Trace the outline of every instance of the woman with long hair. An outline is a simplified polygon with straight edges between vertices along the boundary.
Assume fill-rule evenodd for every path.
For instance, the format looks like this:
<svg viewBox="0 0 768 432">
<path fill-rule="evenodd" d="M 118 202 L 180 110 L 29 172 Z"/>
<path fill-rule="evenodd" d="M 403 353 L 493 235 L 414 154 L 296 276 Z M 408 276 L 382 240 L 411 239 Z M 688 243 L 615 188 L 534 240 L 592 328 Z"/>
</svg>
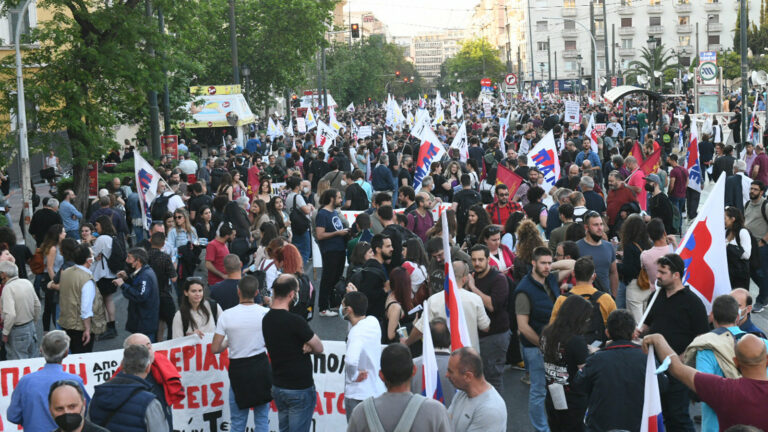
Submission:
<svg viewBox="0 0 768 432">
<path fill-rule="evenodd" d="M 347 270 L 347 280 L 349 280 L 350 276 L 361 269 L 367 260 L 374 258 L 374 254 L 369 242 L 363 241 L 359 241 L 355 246 L 349 257 L 349 266 Z"/>
<path fill-rule="evenodd" d="M 249 213 L 249 218 L 251 222 L 251 232 L 255 242 L 259 242 L 261 238 L 261 232 L 260 228 L 262 224 L 270 221 L 266 203 L 262 200 L 257 198 L 252 201 Z"/>
<path fill-rule="evenodd" d="M 466 164 L 467 172 L 470 177 L 470 186 L 473 190 L 477 190 L 479 185 L 479 177 L 478 175 L 479 169 L 477 161 L 473 159 L 468 159 Z"/>
<path fill-rule="evenodd" d="M 587 404 L 587 396 L 573 386 L 574 377 L 584 365 L 589 352 L 584 334 L 588 329 L 593 307 L 589 301 L 578 295 L 571 295 L 564 301 L 554 321 L 545 327 L 542 333 L 541 346 L 544 361 L 547 386 L 546 408 L 549 426 L 552 431 L 574 432 L 584 431 L 583 420 Z M 562 410 L 555 409 L 549 389 L 552 384 L 562 386 L 564 391 L 568 409 Z"/>
<path fill-rule="evenodd" d="M 202 279 L 195 277 L 186 279 L 183 286 L 183 295 L 180 300 L 179 309 L 174 316 L 172 326 L 172 338 L 178 338 L 194 334 L 198 336 L 202 339 L 205 333 L 210 333 L 215 331 L 216 327 L 216 322 L 223 312 L 222 308 L 212 300 L 205 298 L 204 289 L 204 285 Z"/>
<path fill-rule="evenodd" d="M 726 245 L 729 275 L 732 288 L 749 288 L 749 261 L 752 252 L 750 232 L 744 226 L 744 216 L 740 210 L 732 206 L 727 206 L 725 210 Z M 742 271 L 733 271 L 736 269 L 746 269 Z"/>
<path fill-rule="evenodd" d="M 258 188 L 258 192 L 255 197 L 261 200 L 266 204 L 270 202 L 273 196 L 271 179 L 267 176 L 261 178 Z"/>
<path fill-rule="evenodd" d="M 166 213 L 163 218 L 164 228 L 165 232 L 167 233 L 174 228 L 175 224 L 174 215 L 170 212 L 166 212 Z"/>
<path fill-rule="evenodd" d="M 292 234 L 290 230 L 290 219 L 284 207 L 284 202 L 282 198 L 276 195 L 267 205 L 267 211 L 269 218 L 278 228 L 280 235 L 290 241 Z"/>
<path fill-rule="evenodd" d="M 538 186 L 534 186 L 529 189 L 526 196 L 527 196 L 529 203 L 523 208 L 528 218 L 536 222 L 542 233 L 546 227 L 548 215 L 548 211 L 546 205 L 542 202 L 545 195 L 544 190 Z"/>
<path fill-rule="evenodd" d="M 420 238 L 416 237 L 412 237 L 406 241 L 403 252 L 404 260 L 402 267 L 406 269 L 410 278 L 414 305 L 422 303 L 429 295 L 427 284 L 428 274 L 427 270 L 428 260 L 426 252 Z"/>
<path fill-rule="evenodd" d="M 616 301 L 617 308 L 626 308 L 627 302 L 627 298 L 631 296 L 638 296 L 638 291 L 642 291 L 637 284 L 637 279 L 642 268 L 640 259 L 641 253 L 651 247 L 651 243 L 649 238 L 646 224 L 639 214 L 632 214 L 622 224 L 620 236 L 621 240 L 622 257 L 618 265 L 618 270 L 620 281 Z"/>
<path fill-rule="evenodd" d="M 454 242 L 458 227 L 455 210 L 449 208 L 449 209 L 439 216 L 434 226 L 428 230 L 426 234 L 427 238 L 440 237 L 442 236 L 443 217 L 446 216 L 447 218 L 449 233 L 449 237 L 452 242 Z"/>
<path fill-rule="evenodd" d="M 271 241 L 279 236 L 275 224 L 271 222 L 265 222 L 260 228 L 260 232 L 261 234 L 258 248 L 253 257 L 253 265 L 259 266 L 267 257 L 267 248 Z"/>
<path fill-rule="evenodd" d="M 117 336 L 117 332 L 115 327 L 116 311 L 113 296 L 117 289 L 116 285 L 113 282 L 117 276 L 109 267 L 107 262 L 113 252 L 114 241 L 121 241 L 117 234 L 112 222 L 111 217 L 107 215 L 102 215 L 97 218 L 95 222 L 95 227 L 96 231 L 99 235 L 96 239 L 93 248 L 94 265 L 90 268 L 93 274 L 93 279 L 103 298 L 108 322 L 106 331 L 99 339 L 109 339 Z"/>
<path fill-rule="evenodd" d="M 209 242 L 215 238 L 215 227 L 212 221 L 213 214 L 211 209 L 208 205 L 203 205 L 196 211 L 196 219 L 194 228 L 200 239 L 201 238 L 206 238 Z"/>
<path fill-rule="evenodd" d="M 227 172 L 221 174 L 221 176 L 219 185 L 216 192 L 216 196 L 226 196 L 229 202 L 233 200 L 233 182 L 232 175 Z"/>
<path fill-rule="evenodd" d="M 414 317 L 406 313 L 413 308 L 411 284 L 409 276 L 406 270 L 402 266 L 394 269 L 390 272 L 389 279 L 385 284 L 385 291 L 388 287 L 388 295 L 385 302 L 385 307 L 384 314 L 385 318 L 382 322 L 382 343 L 387 344 L 399 341 L 398 328 L 407 324 L 412 325 Z"/>
<path fill-rule="evenodd" d="M 66 238 L 66 232 L 62 224 L 56 224 L 49 227 L 40 248 L 42 253 L 45 270 L 40 276 L 41 279 L 39 285 L 45 291 L 45 299 L 43 313 L 43 331 L 49 331 L 51 321 L 56 325 L 57 318 L 55 314 L 57 298 L 56 290 L 49 288 L 48 283 L 53 279 L 64 263 L 64 258 L 60 251 L 61 242 Z"/>
<path fill-rule="evenodd" d="M 480 203 L 478 203 L 469 208 L 468 213 L 467 225 L 465 231 L 464 245 L 463 248 L 468 249 L 473 245 L 478 242 L 483 231 L 487 226 L 491 225 L 490 217 L 487 212 Z"/>
<path fill-rule="evenodd" d="M 462 174 L 461 167 L 457 161 L 452 161 L 447 164 L 446 170 L 446 180 L 451 184 L 451 188 L 455 190 L 456 187 L 461 187 L 460 178 Z"/>
<path fill-rule="evenodd" d="M 265 248 L 266 258 L 255 268 L 265 273 L 265 286 L 260 288 L 261 292 L 266 292 L 268 296 L 272 296 L 272 286 L 275 280 L 280 276 L 281 272 L 278 267 L 278 264 L 276 259 L 278 250 L 286 244 L 285 240 L 280 237 L 273 238 Z"/>
<path fill-rule="evenodd" d="M 194 227 L 192 227 L 189 215 L 185 208 L 179 208 L 174 211 L 174 225 L 172 229 L 166 232 L 166 249 L 174 252 L 171 256 L 173 262 L 176 266 L 178 260 L 178 256 L 177 252 L 179 247 L 186 246 L 189 242 L 196 243 L 198 239 L 197 233 Z"/>
<path fill-rule="evenodd" d="M 92 224 L 88 223 L 83 223 L 80 228 L 80 237 L 79 244 L 85 244 L 92 247 L 96 239 L 93 235 L 95 228 Z"/>
<path fill-rule="evenodd" d="M 241 179 L 241 175 L 239 171 L 234 169 L 229 172 L 232 178 L 232 186 L 231 190 L 232 192 L 231 199 L 235 200 L 241 196 L 245 196 L 246 191 L 246 187 Z"/>
<path fill-rule="evenodd" d="M 517 238 L 516 257 L 514 261 L 513 280 L 520 281 L 524 276 L 530 272 L 532 266 L 531 264 L 535 248 L 541 246 L 547 246 L 543 240 L 536 224 L 529 219 L 525 219 L 520 224 L 517 230 Z"/>
<path fill-rule="evenodd" d="M 488 225 L 482 232 L 478 242 L 487 246 L 489 250 L 489 265 L 496 268 L 499 272 L 512 278 L 513 274 L 515 255 L 511 250 L 501 243 L 501 227 L 497 225 Z"/>
<path fill-rule="evenodd" d="M 647 232 L 652 242 L 652 247 L 641 252 L 640 259 L 642 268 L 645 272 L 645 279 L 647 282 L 647 289 L 640 289 L 639 283 L 640 277 L 627 287 L 626 305 L 628 310 L 634 317 L 636 322 L 640 322 L 652 292 L 651 287 L 655 286 L 658 267 L 658 259 L 667 254 L 674 252 L 675 246 L 667 235 L 663 221 L 659 218 L 653 218 L 647 224 Z"/>
<path fill-rule="evenodd" d="M 312 315 L 314 304 L 314 289 L 308 276 L 303 273 L 303 259 L 298 249 L 292 244 L 286 244 L 275 252 L 275 261 L 283 274 L 291 274 L 295 276 L 299 284 L 300 298 L 306 293 L 307 304 L 300 302 L 291 305 L 290 312 L 295 313 L 308 320 Z"/>
<path fill-rule="evenodd" d="M 515 212 L 510 215 L 504 225 L 504 234 L 501 239 L 501 243 L 506 246 L 514 253 L 516 249 L 517 243 L 516 231 L 519 226 L 520 222 L 524 219 L 525 215 L 523 212 Z"/>
</svg>

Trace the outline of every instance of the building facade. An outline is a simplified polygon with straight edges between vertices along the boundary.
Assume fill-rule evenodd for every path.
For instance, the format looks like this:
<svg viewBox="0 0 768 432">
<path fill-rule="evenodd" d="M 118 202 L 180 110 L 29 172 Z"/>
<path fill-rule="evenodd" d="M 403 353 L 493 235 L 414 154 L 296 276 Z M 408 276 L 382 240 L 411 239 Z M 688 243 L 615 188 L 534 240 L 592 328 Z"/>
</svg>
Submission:
<svg viewBox="0 0 768 432">
<path fill-rule="evenodd" d="M 465 39 L 473 39 L 482 38 L 499 50 L 500 60 L 506 65 L 509 72 L 517 73 L 526 71 L 528 52 L 526 48 L 528 33 L 526 27 L 527 10 L 525 0 L 481 0 L 474 8 L 471 20 L 465 35 Z"/>
<path fill-rule="evenodd" d="M 448 58 L 457 54 L 461 47 L 461 42 L 465 36 L 465 31 L 447 31 L 449 32 L 416 36 L 412 38 L 411 49 L 411 57 L 413 58 L 416 69 L 428 85 L 434 84 L 440 75 L 440 68 L 443 62 Z"/>
</svg>

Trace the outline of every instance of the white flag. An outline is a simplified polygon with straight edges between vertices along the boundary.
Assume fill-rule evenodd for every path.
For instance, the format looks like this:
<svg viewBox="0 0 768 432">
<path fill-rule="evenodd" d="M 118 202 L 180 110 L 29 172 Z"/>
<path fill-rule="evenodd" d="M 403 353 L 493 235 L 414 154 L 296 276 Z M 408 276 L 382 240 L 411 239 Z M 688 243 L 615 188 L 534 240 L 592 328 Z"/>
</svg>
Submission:
<svg viewBox="0 0 768 432">
<path fill-rule="evenodd" d="M 591 150 L 596 153 L 598 152 L 598 133 L 594 126 L 595 124 L 594 113 L 592 113 L 586 130 L 586 136 L 590 138 Z"/>
<path fill-rule="evenodd" d="M 413 182 L 415 193 L 420 190 L 423 178 L 428 174 L 432 162 L 440 160 L 445 153 L 444 147 L 427 123 L 426 128 L 423 132 L 414 174 L 414 182 Z"/>
<path fill-rule="evenodd" d="M 275 137 L 280 136 L 279 130 L 277 126 L 271 116 L 268 118 L 268 122 L 267 135 L 270 139 L 270 140 L 274 140 Z"/>
<path fill-rule="evenodd" d="M 337 138 L 338 134 L 333 128 L 321 121 L 318 121 L 316 140 L 316 147 L 322 147 L 323 151 L 327 154 L 330 147 L 333 141 Z"/>
<path fill-rule="evenodd" d="M 456 118 L 459 119 L 463 117 L 463 101 L 462 92 L 458 94 L 459 97 Z"/>
<path fill-rule="evenodd" d="M 529 163 L 537 167 L 545 181 L 540 185 L 546 193 L 552 188 L 560 177 L 560 167 L 556 145 L 554 138 L 553 132 L 549 131 L 531 150 L 527 155 Z"/>
<path fill-rule="evenodd" d="M 285 131 L 286 134 L 290 136 L 294 136 L 293 122 L 293 118 L 291 117 L 289 124 Z"/>
<path fill-rule="evenodd" d="M 355 108 L 353 102 L 351 102 L 346 109 L 347 112 L 355 112 Z"/>
<path fill-rule="evenodd" d="M 389 152 L 388 149 L 386 137 L 386 133 L 384 130 L 382 133 L 382 150 L 384 153 L 388 153 Z"/>
<path fill-rule="evenodd" d="M 307 130 L 308 131 L 316 127 L 317 127 L 317 122 L 311 108 L 308 108 L 306 112 L 305 122 Z"/>
<path fill-rule="evenodd" d="M 157 189 L 159 182 L 165 183 L 159 173 L 137 152 L 134 154 L 135 175 L 142 214 L 142 222 L 145 230 L 149 230 L 152 220 L 150 210 L 151 204 L 157 196 Z M 166 188 L 169 189 L 166 183 Z"/>
<path fill-rule="evenodd" d="M 458 148 L 460 152 L 460 159 L 462 162 L 466 162 L 468 158 L 468 142 L 465 122 L 462 122 L 450 146 L 452 148 Z"/>
</svg>

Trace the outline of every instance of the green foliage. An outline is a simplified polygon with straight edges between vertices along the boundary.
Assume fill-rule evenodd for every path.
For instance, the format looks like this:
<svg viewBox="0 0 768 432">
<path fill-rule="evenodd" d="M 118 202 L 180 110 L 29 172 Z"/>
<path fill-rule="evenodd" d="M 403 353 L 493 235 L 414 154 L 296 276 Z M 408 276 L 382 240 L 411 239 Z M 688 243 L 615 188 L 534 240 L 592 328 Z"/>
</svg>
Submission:
<svg viewBox="0 0 768 432">
<path fill-rule="evenodd" d="M 326 60 L 327 88 L 341 106 L 353 102 L 358 104 L 370 98 L 381 101 L 386 98 L 387 91 L 397 97 L 417 97 L 422 87 L 422 79 L 415 69 L 414 65 L 405 59 L 402 48 L 392 43 L 386 43 L 379 37 L 373 36 L 351 46 L 345 43 L 335 44 L 326 52 Z M 395 77 L 395 71 L 400 71 L 400 78 Z M 403 78 L 409 78 L 408 84 L 403 82 Z M 410 77 L 414 77 L 414 82 L 410 83 Z"/>
<path fill-rule="evenodd" d="M 635 60 L 629 63 L 628 68 L 624 75 L 625 80 L 631 83 L 636 83 L 638 76 L 645 75 L 649 78 L 650 90 L 656 90 L 662 81 L 654 77 L 654 72 L 661 72 L 665 78 L 669 73 L 671 77 L 677 77 L 677 69 L 682 68 L 676 61 L 676 57 L 661 44 L 652 50 L 646 47 L 642 47 L 641 52 L 641 60 Z"/>
<path fill-rule="evenodd" d="M 727 51 L 725 52 L 718 53 L 718 67 L 723 68 L 723 79 L 728 80 L 732 80 L 741 77 L 741 68 L 740 64 L 741 58 L 740 54 L 736 51 Z"/>
<path fill-rule="evenodd" d="M 453 57 L 447 59 L 441 68 L 441 74 L 439 82 L 443 90 L 458 91 L 463 91 L 466 97 L 478 97 L 481 88 L 480 80 L 484 78 L 491 78 L 495 84 L 501 83 L 506 69 L 499 57 L 499 51 L 495 48 L 485 39 L 475 39 L 464 42 L 459 52 Z"/>
</svg>

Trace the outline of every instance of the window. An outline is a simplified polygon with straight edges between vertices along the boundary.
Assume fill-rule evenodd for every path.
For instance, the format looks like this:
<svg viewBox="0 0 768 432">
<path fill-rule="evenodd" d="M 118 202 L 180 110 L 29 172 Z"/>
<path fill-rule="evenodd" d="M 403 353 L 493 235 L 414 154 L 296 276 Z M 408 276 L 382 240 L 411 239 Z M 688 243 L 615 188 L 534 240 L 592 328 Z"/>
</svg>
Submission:
<svg viewBox="0 0 768 432">
<path fill-rule="evenodd" d="M 621 18 L 621 27 L 627 28 L 632 27 L 632 19 L 631 17 L 629 18 Z"/>
<path fill-rule="evenodd" d="M 687 57 L 681 57 L 683 56 L 679 57 L 679 61 L 680 65 L 687 67 L 689 67 L 691 62 L 691 58 L 686 56 Z"/>
<path fill-rule="evenodd" d="M 632 0 L 622 0 L 621 3 L 622 6 L 626 6 L 631 7 L 632 5 Z"/>
<path fill-rule="evenodd" d="M 564 21 L 564 30 L 576 30 L 576 23 L 573 21 Z"/>
<path fill-rule="evenodd" d="M 19 9 L 15 10 L 11 10 L 8 12 L 9 36 L 9 44 L 16 44 L 15 36 L 16 26 L 20 16 Z M 22 35 L 28 34 L 30 30 L 29 9 L 28 9 L 23 18 L 24 20 L 22 24 L 21 31 Z"/>
<path fill-rule="evenodd" d="M 633 48 L 633 39 L 622 39 L 621 44 L 621 48 L 624 49 L 629 49 Z"/>
<path fill-rule="evenodd" d="M 566 8 L 575 8 L 576 4 L 575 5 L 575 0 L 563 0 L 563 7 Z"/>
<path fill-rule="evenodd" d="M 709 35 L 708 38 L 708 45 L 719 45 L 720 43 L 720 35 Z"/>
<path fill-rule="evenodd" d="M 606 68 L 605 67 L 605 60 L 603 59 L 598 59 L 597 64 L 597 68 L 598 70 Z"/>
<path fill-rule="evenodd" d="M 565 45 L 565 49 L 568 50 L 576 50 L 577 48 L 577 41 L 575 40 L 566 40 L 564 41 Z"/>
<path fill-rule="evenodd" d="M 649 3 L 650 6 L 660 6 L 661 4 L 661 0 L 650 0 Z"/>
<path fill-rule="evenodd" d="M 578 63 L 574 61 L 566 61 L 565 64 L 565 71 L 568 72 L 573 72 L 577 71 L 578 67 Z"/>
<path fill-rule="evenodd" d="M 652 26 L 657 26 L 661 25 L 661 17 L 659 16 L 653 16 L 649 17 L 649 25 Z"/>
<path fill-rule="evenodd" d="M 708 15 L 708 23 L 710 23 L 714 24 L 719 23 L 719 15 L 717 14 L 712 14 Z"/>
<path fill-rule="evenodd" d="M 543 31 L 547 31 L 547 21 L 537 21 L 536 24 L 536 31 L 539 32 Z"/>
<path fill-rule="evenodd" d="M 538 51 L 547 51 L 548 49 L 548 42 L 537 42 L 537 47 Z"/>
<path fill-rule="evenodd" d="M 689 16 L 679 16 L 678 19 L 678 24 L 681 25 L 688 25 L 689 23 Z"/>
<path fill-rule="evenodd" d="M 604 21 L 602 20 L 595 20 L 595 30 L 596 34 L 602 34 L 604 27 Z"/>
<path fill-rule="evenodd" d="M 688 35 L 684 35 L 686 36 L 681 35 L 680 37 L 679 35 L 679 46 L 690 46 L 690 36 Z"/>
</svg>

